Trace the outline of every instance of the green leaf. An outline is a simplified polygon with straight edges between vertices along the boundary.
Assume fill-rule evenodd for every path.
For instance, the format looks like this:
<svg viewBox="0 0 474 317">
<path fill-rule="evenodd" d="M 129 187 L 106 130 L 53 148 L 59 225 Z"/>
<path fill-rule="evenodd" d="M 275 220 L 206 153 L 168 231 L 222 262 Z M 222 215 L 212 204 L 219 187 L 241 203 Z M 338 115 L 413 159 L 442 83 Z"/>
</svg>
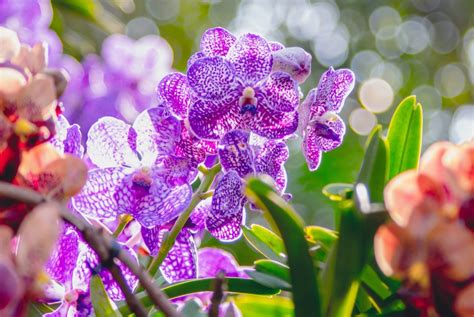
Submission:
<svg viewBox="0 0 474 317">
<path fill-rule="evenodd" d="M 61 9 L 78 15 L 84 18 L 91 20 L 95 20 L 95 1 L 73 0 L 52 0 L 53 7 Z"/>
<path fill-rule="evenodd" d="M 390 122 L 387 138 L 390 150 L 390 157 L 389 180 L 404 171 L 410 169 L 417 169 L 419 161 L 422 141 L 422 127 L 423 119 L 422 108 L 420 104 L 416 102 L 416 96 L 410 96 L 402 101 L 397 108 Z"/>
<path fill-rule="evenodd" d="M 96 316 L 119 316 L 114 310 L 111 304 L 111 301 L 108 296 L 105 290 L 104 285 L 99 275 L 93 275 L 90 281 L 90 296 L 94 310 Z"/>
<path fill-rule="evenodd" d="M 352 184 L 342 183 L 333 183 L 325 186 L 322 191 L 325 196 L 327 196 L 330 200 L 335 201 L 340 201 L 345 200 L 351 198 L 353 189 L 353 185 Z"/>
<path fill-rule="evenodd" d="M 268 258 L 272 260 L 282 262 L 286 262 L 286 259 L 284 255 L 285 251 L 284 244 L 281 238 L 273 232 L 268 229 L 264 227 L 259 225 L 253 224 L 250 228 L 243 226 L 243 232 L 244 236 L 249 243 L 258 251 L 263 255 Z"/>
<path fill-rule="evenodd" d="M 387 298 L 393 294 L 390 289 L 380 278 L 375 270 L 371 266 L 367 265 L 363 271 L 361 278 L 362 282 L 374 292 L 379 298 L 383 300 Z"/>
<path fill-rule="evenodd" d="M 240 295 L 235 298 L 234 302 L 241 312 L 243 316 L 256 317 L 294 317 L 294 310 L 292 301 L 288 298 L 276 296 L 269 298 L 270 297 L 265 297 L 249 295 Z"/>
<path fill-rule="evenodd" d="M 269 274 L 257 271 L 249 270 L 245 270 L 245 273 L 258 283 L 263 285 L 267 287 L 279 289 L 289 291 L 291 291 L 291 284 L 284 280 L 271 274 Z"/>
<path fill-rule="evenodd" d="M 276 277 L 285 281 L 289 284 L 291 284 L 290 276 L 289 267 L 285 265 L 275 261 L 269 260 L 258 260 L 254 263 L 256 271 L 260 272 L 275 276 Z"/>
<path fill-rule="evenodd" d="M 41 317 L 46 314 L 52 312 L 57 309 L 59 305 L 58 304 L 48 305 L 44 303 L 35 302 L 31 302 L 28 308 L 28 312 L 27 316 L 32 317 L 37 317 L 35 316 Z"/>
<path fill-rule="evenodd" d="M 198 303 L 196 299 L 191 299 L 186 301 L 183 307 L 180 312 L 185 317 L 205 317 L 208 315 L 202 311 L 202 308 L 200 303 Z"/>
<path fill-rule="evenodd" d="M 306 237 L 308 241 L 313 243 L 317 243 L 321 245 L 327 249 L 331 248 L 338 237 L 336 232 L 332 230 L 323 227 L 317 226 L 308 226 L 304 228 L 306 235 Z"/>
<path fill-rule="evenodd" d="M 365 156 L 357 179 L 357 183 L 365 184 L 368 188 L 370 195 L 370 200 L 373 202 L 383 202 L 383 192 L 388 173 L 388 145 L 386 140 L 381 135 L 381 131 L 382 127 L 379 125 L 372 131 L 368 140 L 368 144 Z"/>
<path fill-rule="evenodd" d="M 257 205 L 260 209 L 264 211 L 268 221 L 279 230 L 283 239 L 287 254 L 293 293 L 293 300 L 295 307 L 295 316 L 321 316 L 321 311 L 320 300 L 315 271 L 308 247 L 303 228 L 304 226 L 303 222 L 296 213 L 281 196 L 276 193 L 269 185 L 256 178 L 249 178 L 247 184 L 246 193 L 249 199 Z"/>
</svg>

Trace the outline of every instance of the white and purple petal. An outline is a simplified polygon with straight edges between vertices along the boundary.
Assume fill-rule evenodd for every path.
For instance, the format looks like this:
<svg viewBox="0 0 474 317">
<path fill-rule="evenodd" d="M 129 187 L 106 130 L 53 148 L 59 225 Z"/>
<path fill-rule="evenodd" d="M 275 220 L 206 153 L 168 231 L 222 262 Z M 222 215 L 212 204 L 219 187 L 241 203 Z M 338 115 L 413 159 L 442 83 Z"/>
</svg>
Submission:
<svg viewBox="0 0 474 317">
<path fill-rule="evenodd" d="M 189 184 L 185 184 L 174 186 L 170 186 L 157 177 L 152 183 L 151 188 L 143 190 L 144 192 L 148 191 L 148 194 L 141 194 L 139 190 L 140 185 L 132 184 L 132 188 L 137 194 L 132 212 L 131 212 L 135 219 L 143 226 L 150 228 L 155 226 L 164 224 L 176 217 L 188 206 L 191 198 L 192 192 L 191 186 Z"/>
<path fill-rule="evenodd" d="M 284 142 L 271 140 L 271 141 L 266 142 L 262 149 L 259 152 L 255 160 L 255 164 L 256 172 L 260 174 L 265 174 L 270 176 L 274 180 L 277 190 L 281 193 L 283 193 L 286 187 L 287 178 L 286 172 L 283 165 L 289 157 L 289 152 L 288 148 Z"/>
<path fill-rule="evenodd" d="M 258 35 L 249 33 L 240 37 L 234 45 L 230 49 L 227 55 L 228 60 L 231 61 L 235 69 L 236 76 L 241 80 L 244 85 L 253 87 L 256 83 L 265 78 L 270 74 L 272 66 L 272 58 L 270 46 L 264 38 Z"/>
<path fill-rule="evenodd" d="M 252 132 L 269 139 L 282 139 L 295 133 L 298 127 L 298 111 L 288 112 L 283 112 L 272 109 L 263 103 L 259 103 L 257 110 L 255 115 L 246 117 L 246 123 Z"/>
<path fill-rule="evenodd" d="M 213 236 L 222 241 L 233 241 L 239 238 L 242 232 L 241 226 L 244 219 L 244 210 L 243 206 L 245 202 L 245 198 L 243 192 L 243 181 L 239 176 L 236 171 L 231 170 L 226 174 L 225 174 L 219 182 L 215 190 L 212 200 L 211 210 L 206 220 L 206 228 Z"/>
<path fill-rule="evenodd" d="M 154 163 L 154 167 L 152 169 L 152 178 L 159 178 L 171 187 L 186 184 L 190 184 L 194 181 L 197 176 L 197 169 L 189 163 L 192 162 L 186 157 L 179 157 L 172 155 L 162 157 Z"/>
<path fill-rule="evenodd" d="M 328 111 L 327 113 L 321 117 L 315 122 L 310 124 L 306 132 L 307 135 L 315 133 L 315 136 L 311 136 L 310 138 L 314 139 L 315 145 L 320 149 L 325 152 L 333 150 L 341 145 L 345 132 L 345 125 L 341 118 L 337 115 Z"/>
<path fill-rule="evenodd" d="M 181 119 L 187 118 L 187 113 L 189 109 L 191 101 L 191 97 L 190 88 L 187 83 L 187 79 L 185 74 L 179 73 L 171 73 L 163 78 L 160 82 L 158 86 L 158 92 L 161 97 L 165 100 L 169 107 L 171 112 L 176 116 Z"/>
<path fill-rule="evenodd" d="M 66 153 L 81 157 L 83 157 L 84 149 L 81 143 L 82 135 L 80 128 L 77 124 L 70 125 L 68 121 L 65 116 L 59 114 L 56 129 L 56 134 L 50 141 L 56 149 L 62 153 Z"/>
<path fill-rule="evenodd" d="M 178 282 L 184 280 L 197 278 L 197 258 L 196 254 L 197 252 L 194 240 L 187 228 L 183 228 L 178 235 L 174 244 L 160 267 L 160 270 L 164 278 L 170 283 Z M 166 230 L 162 230 L 160 233 L 160 244 L 164 234 Z"/>
<path fill-rule="evenodd" d="M 137 132 L 137 149 L 141 156 L 141 163 L 146 166 L 151 166 L 159 156 L 168 155 L 172 153 L 180 137 L 181 129 L 181 124 L 178 119 L 167 114 L 162 107 L 154 107 L 142 112 L 136 119 L 133 125 L 133 129 Z"/>
<path fill-rule="evenodd" d="M 306 79 L 310 76 L 311 72 L 311 62 L 312 58 L 310 54 L 303 49 L 299 47 L 289 47 L 277 51 L 273 51 L 272 55 L 273 57 L 273 61 L 272 72 L 281 71 L 287 73 L 300 84 L 304 83 Z"/>
<path fill-rule="evenodd" d="M 212 198 L 206 198 L 199 203 L 196 207 L 191 214 L 186 226 L 192 233 L 197 233 L 205 229 L 205 221 L 208 215 L 211 210 L 212 202 Z"/>
<path fill-rule="evenodd" d="M 345 100 L 352 90 L 353 90 L 355 82 L 355 74 L 349 69 L 344 69 L 334 70 L 331 66 L 321 77 L 318 85 L 316 98 L 314 104 L 311 105 L 312 112 L 317 110 L 318 108 L 322 107 L 327 111 L 340 112 Z"/>
<path fill-rule="evenodd" d="M 162 227 L 158 226 L 148 228 L 141 226 L 141 234 L 144 242 L 149 251 L 151 256 L 156 256 L 158 253 L 160 245 L 160 239 L 159 235 Z"/>
<path fill-rule="evenodd" d="M 303 140 L 302 145 L 302 152 L 306 159 L 307 164 L 310 171 L 316 170 L 319 166 L 321 161 L 322 153 L 321 149 L 317 145 L 316 139 L 318 135 L 314 131 L 314 129 L 309 129 Z"/>
<path fill-rule="evenodd" d="M 198 250 L 198 274 L 200 278 L 216 277 L 219 272 L 223 271 L 226 277 L 239 277 L 240 273 L 238 269 L 238 264 L 233 256 L 228 252 L 221 249 L 215 248 L 202 248 Z"/>
<path fill-rule="evenodd" d="M 283 72 L 273 72 L 260 87 L 266 99 L 267 104 L 273 109 L 280 111 L 288 112 L 296 110 L 299 104 L 299 96 L 298 85 L 296 81 L 288 74 Z M 259 99 L 257 96 L 257 100 Z"/>
<path fill-rule="evenodd" d="M 129 201 L 124 201 L 121 196 L 120 191 L 121 185 L 123 181 L 127 176 L 129 172 L 125 168 L 121 168 L 109 167 L 111 168 L 96 169 L 90 170 L 88 176 L 88 180 L 86 184 L 82 189 L 80 193 L 73 198 L 73 205 L 76 210 L 85 216 L 98 219 L 113 219 L 117 217 L 120 211 L 120 210 L 129 209 Z"/>
<path fill-rule="evenodd" d="M 227 30 L 221 27 L 217 27 L 215 28 L 211 28 L 205 31 L 202 36 L 200 44 L 200 48 L 203 53 L 207 56 L 226 56 L 226 55 L 230 48 L 236 41 L 236 37 Z"/>
<path fill-rule="evenodd" d="M 220 100 L 229 94 L 236 87 L 235 76 L 235 70 L 232 64 L 222 57 L 217 56 L 213 57 L 206 57 L 199 59 L 193 63 L 187 72 L 188 85 L 190 86 L 195 94 L 200 98 L 211 100 Z"/>
<path fill-rule="evenodd" d="M 239 97 L 235 93 L 217 102 L 211 101 L 198 100 L 191 106 L 189 114 L 189 123 L 191 129 L 197 137 L 208 140 L 218 140 L 227 132 L 236 128 L 241 122 L 239 101 Z"/>
<path fill-rule="evenodd" d="M 96 122 L 90 129 L 88 133 L 87 148 L 87 152 L 89 157 L 94 164 L 101 168 L 124 166 L 138 166 L 139 160 L 136 151 L 137 133 L 131 126 L 120 120 L 112 117 L 103 117 Z"/>
<path fill-rule="evenodd" d="M 242 130 L 232 130 L 224 135 L 220 141 L 218 147 L 218 152 L 221 163 L 225 171 L 235 170 L 242 179 L 249 174 L 254 173 L 253 160 L 253 155 L 252 150 L 249 145 L 249 132 Z"/>
</svg>

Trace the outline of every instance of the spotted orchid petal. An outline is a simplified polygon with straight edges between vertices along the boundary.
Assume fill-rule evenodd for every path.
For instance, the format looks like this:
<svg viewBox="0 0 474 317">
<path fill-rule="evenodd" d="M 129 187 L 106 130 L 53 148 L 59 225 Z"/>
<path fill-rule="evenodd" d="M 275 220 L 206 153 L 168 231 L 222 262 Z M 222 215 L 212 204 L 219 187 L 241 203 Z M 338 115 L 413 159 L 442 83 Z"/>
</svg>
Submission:
<svg viewBox="0 0 474 317">
<path fill-rule="evenodd" d="M 311 62 L 312 58 L 310 54 L 303 49 L 299 47 L 289 47 L 276 51 L 272 51 L 273 61 L 272 72 L 281 71 L 287 73 L 295 80 L 300 84 L 304 83 L 311 73 Z"/>
<path fill-rule="evenodd" d="M 345 125 L 341 118 L 337 115 L 333 113 L 326 113 L 321 119 L 309 126 L 306 132 L 306 137 L 311 139 L 319 149 L 325 152 L 333 150 L 340 146 L 343 140 L 345 132 Z M 311 136 L 312 133 L 315 136 Z"/>
<path fill-rule="evenodd" d="M 240 177 L 244 178 L 245 176 L 254 172 L 253 163 L 253 156 L 252 151 L 249 145 L 249 132 L 241 130 L 233 130 L 224 135 L 218 146 L 218 152 L 221 163 L 225 171 L 235 170 Z"/>
<path fill-rule="evenodd" d="M 275 41 L 272 41 L 268 42 L 268 43 L 272 52 L 278 51 L 284 49 L 285 47 L 282 43 Z"/>
<path fill-rule="evenodd" d="M 243 207 L 245 200 L 243 193 L 243 182 L 236 171 L 231 170 L 221 178 L 215 190 L 212 200 L 212 205 L 211 210 L 206 221 L 206 228 L 213 236 L 222 241 L 233 241 L 239 238 L 242 232 L 241 227 L 243 221 L 244 213 Z"/>
<path fill-rule="evenodd" d="M 197 176 L 197 169 L 193 166 L 190 165 L 190 161 L 188 158 L 178 157 L 170 155 L 163 157 L 156 161 L 152 170 L 153 178 L 159 178 L 164 181 L 167 185 L 172 186 L 187 184 L 191 184 Z"/>
<path fill-rule="evenodd" d="M 201 231 L 205 229 L 205 221 L 207 217 L 211 210 L 212 202 L 212 198 L 208 198 L 201 201 L 196 207 L 191 214 L 189 220 L 186 225 L 186 226 L 192 233 L 196 233 Z"/>
<path fill-rule="evenodd" d="M 273 72 L 268 78 L 262 85 L 261 88 L 265 96 L 268 105 L 273 109 L 279 111 L 283 111 L 287 112 L 294 111 L 298 107 L 299 101 L 299 96 L 298 85 L 296 81 L 288 74 L 283 72 Z"/>
<path fill-rule="evenodd" d="M 239 277 L 240 273 L 238 270 L 238 264 L 233 256 L 228 252 L 221 249 L 215 248 L 202 248 L 198 250 L 198 273 L 200 278 L 215 277 L 217 276 L 219 272 L 223 271 L 226 277 Z"/>
<path fill-rule="evenodd" d="M 126 201 L 123 200 L 121 193 L 121 184 L 124 178 L 130 173 L 123 168 L 105 168 L 103 169 L 96 169 L 89 171 L 88 180 L 80 193 L 73 198 L 73 205 L 76 210 L 82 214 L 92 218 L 101 219 L 113 219 L 117 217 L 118 211 L 124 209 L 123 203 L 129 204 L 129 199 Z"/>
<path fill-rule="evenodd" d="M 217 154 L 217 147 L 216 142 L 204 140 L 200 139 L 191 133 L 186 126 L 186 124 L 182 121 L 181 130 L 181 137 L 176 146 L 175 151 L 175 155 L 179 157 L 183 157 L 189 159 L 192 166 L 196 166 L 201 163 L 206 159 L 207 154 Z"/>
<path fill-rule="evenodd" d="M 171 112 L 176 116 L 181 119 L 187 118 L 187 113 L 190 106 L 191 100 L 190 88 L 187 83 L 187 79 L 185 74 L 179 73 L 171 73 L 163 78 L 160 82 L 158 86 L 158 92 L 161 97 L 166 101 L 169 106 Z"/>
<path fill-rule="evenodd" d="M 307 164 L 310 171 L 316 170 L 319 166 L 321 161 L 322 153 L 321 149 L 317 145 L 316 139 L 317 135 L 314 133 L 309 133 L 304 137 L 302 144 L 302 152 L 306 159 Z"/>
<path fill-rule="evenodd" d="M 289 156 L 289 152 L 288 148 L 284 142 L 272 141 L 268 141 L 259 152 L 255 160 L 255 164 L 256 172 L 262 174 L 266 174 L 270 176 L 275 182 L 276 187 L 279 192 L 283 193 L 286 187 L 287 177 L 283 164 L 288 160 Z"/>
<path fill-rule="evenodd" d="M 82 135 L 80 128 L 77 124 L 70 125 L 68 121 L 64 115 L 59 115 L 56 130 L 56 134 L 50 141 L 58 151 L 62 153 L 66 153 L 81 157 L 83 157 L 84 149 L 81 143 Z"/>
<path fill-rule="evenodd" d="M 133 125 L 133 129 L 136 131 L 137 149 L 141 156 L 141 164 L 150 167 L 159 156 L 168 155 L 173 152 L 181 132 L 181 125 L 178 119 L 172 116 L 168 116 L 161 107 L 155 107 L 142 112 L 136 119 Z"/>
<path fill-rule="evenodd" d="M 230 49 L 227 55 L 227 59 L 231 61 L 235 68 L 236 76 L 242 81 L 244 85 L 250 86 L 254 86 L 256 83 L 265 78 L 270 74 L 272 66 L 272 56 L 270 47 L 268 43 L 263 37 L 253 34 L 248 33 L 240 37 L 234 45 Z"/>
<path fill-rule="evenodd" d="M 340 112 L 345 100 L 352 90 L 353 90 L 355 82 L 355 75 L 350 69 L 344 69 L 334 70 L 331 66 L 321 77 L 318 86 L 315 101 L 311 106 L 312 111 L 322 107 L 327 111 Z"/>
<path fill-rule="evenodd" d="M 77 232 L 68 226 L 64 225 L 63 231 L 51 256 L 46 266 L 46 270 L 51 277 L 51 278 L 64 285 L 72 280 L 72 275 L 77 263 L 77 260 L 79 256 L 79 243 L 80 238 Z"/>
<path fill-rule="evenodd" d="M 189 204 L 192 194 L 192 190 L 189 184 L 185 184 L 173 186 L 169 186 L 162 179 L 154 178 L 149 189 L 143 188 L 142 184 L 137 184 L 132 182 L 128 186 L 129 193 L 131 193 L 134 201 L 133 207 L 131 212 L 135 219 L 143 226 L 150 228 L 159 225 L 165 224 L 180 214 Z"/>
<path fill-rule="evenodd" d="M 103 117 L 96 122 L 90 129 L 88 133 L 87 146 L 87 152 L 89 157 L 94 164 L 101 168 L 124 166 L 139 166 L 139 160 L 136 153 L 137 132 L 131 126 L 122 121 L 112 117 Z"/>
<path fill-rule="evenodd" d="M 161 230 L 162 231 L 160 226 L 156 226 L 154 227 L 148 228 L 141 226 L 141 233 L 143 240 L 144 244 L 145 244 L 149 251 L 151 256 L 156 256 L 158 253 L 160 245 L 160 240 L 159 235 Z"/>
<path fill-rule="evenodd" d="M 108 295 L 111 300 L 116 301 L 124 300 L 125 298 L 119 286 L 108 270 L 102 270 L 99 274 L 104 284 L 105 289 Z M 116 263 L 121 271 L 123 276 L 129 287 L 133 291 L 138 284 L 138 279 L 135 274 L 132 273 L 128 267 L 117 261 Z M 87 246 L 87 258 L 88 260 L 87 265 L 91 268 L 96 267 L 99 263 L 99 259 L 96 253 L 91 249 Z M 138 263 L 137 255 L 133 250 L 125 246 L 121 246 L 122 248 L 121 252 L 127 252 Z"/>
<path fill-rule="evenodd" d="M 199 59 L 193 63 L 187 72 L 188 83 L 196 95 L 200 98 L 215 100 L 219 100 L 225 97 L 235 86 L 235 70 L 232 64 L 222 57 L 216 56 L 214 57 L 206 57 Z"/>
<path fill-rule="evenodd" d="M 226 55 L 230 48 L 236 41 L 236 37 L 229 32 L 225 29 L 221 27 L 215 27 L 217 28 L 212 28 L 203 33 L 200 44 L 200 48 L 203 53 L 207 56 L 226 56 Z"/>
<path fill-rule="evenodd" d="M 271 139 L 281 139 L 295 133 L 298 127 L 298 112 L 295 111 L 291 112 L 285 112 L 273 110 L 263 103 L 260 104 L 255 115 L 246 118 L 246 122 L 251 131 L 261 136 Z"/>
<path fill-rule="evenodd" d="M 189 57 L 189 58 L 187 62 L 187 68 L 189 69 L 192 65 L 195 62 L 201 58 L 206 57 L 206 56 L 202 51 L 198 51 Z"/>
<path fill-rule="evenodd" d="M 191 106 L 189 114 L 189 121 L 192 131 L 200 138 L 208 140 L 218 140 L 227 132 L 236 128 L 241 122 L 240 113 L 239 115 L 240 109 L 238 101 L 239 97 L 232 93 L 230 96 L 218 102 L 198 100 Z"/>
<path fill-rule="evenodd" d="M 164 278 L 170 283 L 172 283 L 184 280 L 197 278 L 197 269 L 196 246 L 193 237 L 186 228 L 179 233 L 173 246 L 161 265 L 160 270 Z M 160 244 L 164 234 L 166 230 L 162 230 L 160 233 Z"/>
</svg>

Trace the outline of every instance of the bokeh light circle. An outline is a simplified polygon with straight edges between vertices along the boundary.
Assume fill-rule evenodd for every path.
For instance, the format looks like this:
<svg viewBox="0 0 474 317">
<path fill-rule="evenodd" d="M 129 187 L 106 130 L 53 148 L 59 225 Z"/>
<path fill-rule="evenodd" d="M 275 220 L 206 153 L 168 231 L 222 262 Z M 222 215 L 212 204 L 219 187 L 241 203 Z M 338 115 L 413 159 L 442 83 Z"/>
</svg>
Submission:
<svg viewBox="0 0 474 317">
<path fill-rule="evenodd" d="M 366 135 L 370 134 L 370 133 L 377 123 L 377 118 L 374 114 L 367 110 L 362 108 L 358 108 L 351 112 L 349 119 L 349 124 L 352 130 L 356 133 L 360 135 Z"/>
<path fill-rule="evenodd" d="M 455 97 L 462 93 L 465 88 L 466 83 L 466 79 L 463 71 L 458 65 L 454 64 L 448 64 L 438 69 L 435 75 L 435 81 L 434 79 L 435 86 L 440 92 L 442 96 L 449 98 Z"/>
<path fill-rule="evenodd" d="M 389 109 L 393 102 L 394 98 L 394 92 L 392 88 L 388 82 L 380 78 L 372 78 L 368 80 L 363 82 L 359 90 L 359 98 L 363 106 L 368 110 L 375 113 L 380 113 L 385 111 Z"/>
<path fill-rule="evenodd" d="M 449 136 L 451 141 L 455 143 L 462 143 L 474 138 L 474 105 L 467 105 L 457 108 L 457 109 L 453 116 L 449 132 Z"/>
</svg>

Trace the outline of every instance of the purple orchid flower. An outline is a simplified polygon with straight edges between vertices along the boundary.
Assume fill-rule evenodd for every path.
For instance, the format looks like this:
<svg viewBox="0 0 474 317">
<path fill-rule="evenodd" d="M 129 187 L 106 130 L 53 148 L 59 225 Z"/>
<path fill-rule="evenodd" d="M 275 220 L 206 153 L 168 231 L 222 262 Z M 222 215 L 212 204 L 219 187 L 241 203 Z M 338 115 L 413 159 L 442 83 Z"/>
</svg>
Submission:
<svg viewBox="0 0 474 317">
<path fill-rule="evenodd" d="M 280 193 L 284 193 L 286 187 L 287 177 L 286 172 L 283 166 L 289 155 L 288 149 L 285 143 L 281 141 L 272 140 L 268 140 L 260 144 L 252 144 L 249 132 L 241 130 L 233 130 L 225 135 L 220 141 L 218 149 L 220 160 L 225 173 L 217 185 L 213 196 L 211 209 L 206 220 L 206 228 L 213 236 L 223 241 L 232 241 L 238 239 L 241 234 L 241 225 L 245 219 L 244 206 L 247 201 L 243 193 L 243 189 L 244 183 L 243 178 L 250 174 L 267 175 L 273 180 L 275 187 Z"/>
<path fill-rule="evenodd" d="M 350 69 L 344 69 L 334 70 L 331 66 L 321 77 L 317 89 L 312 89 L 308 94 L 305 100 L 301 105 L 299 110 L 300 114 L 300 124 L 299 129 L 303 137 L 302 149 L 308 165 L 309 170 L 313 171 L 318 168 L 321 160 L 322 152 L 332 151 L 341 145 L 345 131 L 345 125 L 341 118 L 337 115 L 341 110 L 347 97 L 354 87 L 355 81 L 355 75 Z"/>
<path fill-rule="evenodd" d="M 99 261 L 97 256 L 93 250 L 89 248 L 75 228 L 67 224 L 65 224 L 57 245 L 47 265 L 46 269 L 51 278 L 60 284 L 59 291 L 62 303 L 56 310 L 45 315 L 49 317 L 70 316 L 89 316 L 92 311 L 89 289 L 89 283 L 93 273 L 91 269 L 97 265 Z M 107 293 L 111 300 L 116 301 L 124 300 L 124 296 L 120 289 L 108 271 L 103 270 L 99 274 L 104 283 Z M 130 288 L 133 289 L 137 286 L 138 280 L 134 274 L 126 267 L 121 264 L 118 264 Z M 136 258 L 136 254 L 130 249 L 126 249 L 132 256 Z"/>
<path fill-rule="evenodd" d="M 178 215 L 188 206 L 192 192 L 190 182 L 195 178 L 197 171 L 191 164 L 188 158 L 175 156 L 175 151 L 180 140 L 181 130 L 181 124 L 177 118 L 168 115 L 161 106 L 144 111 L 139 115 L 132 126 L 112 117 L 104 117 L 94 124 L 88 133 L 87 150 L 90 160 L 99 168 L 89 171 L 89 180 L 81 192 L 73 200 L 73 206 L 81 213 L 89 217 L 99 219 L 114 219 L 121 214 L 131 214 L 143 226 L 150 228 L 167 223 Z"/>
<path fill-rule="evenodd" d="M 66 153 L 74 155 L 80 157 L 82 157 L 84 153 L 84 148 L 81 143 L 82 135 L 79 125 L 75 124 L 71 125 L 64 115 L 59 115 L 58 120 L 56 126 L 56 134 L 50 141 L 57 150 L 61 153 Z"/>
<path fill-rule="evenodd" d="M 238 39 L 224 28 L 214 28 L 206 31 L 203 35 L 201 41 L 201 51 L 191 57 L 187 74 L 187 82 L 183 79 L 176 83 L 180 90 L 185 91 L 190 89 L 192 97 L 190 103 L 188 118 L 191 129 L 200 138 L 212 140 L 218 140 L 226 133 L 237 128 L 242 128 L 271 139 L 280 139 L 290 135 L 296 131 L 298 123 L 298 114 L 296 110 L 299 100 L 298 83 L 287 73 L 279 71 L 272 73 L 272 49 L 269 43 L 263 38 L 254 34 L 245 34 Z M 185 112 L 180 108 L 175 110 Z"/>
</svg>

